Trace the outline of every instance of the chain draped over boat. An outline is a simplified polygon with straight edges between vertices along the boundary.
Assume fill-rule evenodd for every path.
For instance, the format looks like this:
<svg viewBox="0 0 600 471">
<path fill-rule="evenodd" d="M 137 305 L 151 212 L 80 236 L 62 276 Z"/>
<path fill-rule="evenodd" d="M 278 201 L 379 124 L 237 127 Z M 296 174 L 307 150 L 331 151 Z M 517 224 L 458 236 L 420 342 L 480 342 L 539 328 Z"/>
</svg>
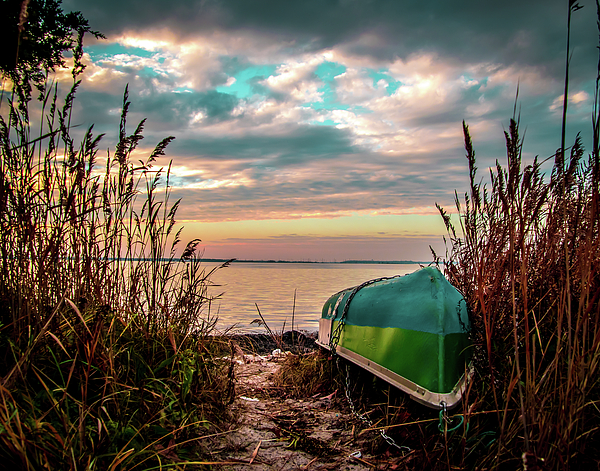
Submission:
<svg viewBox="0 0 600 471">
<path fill-rule="evenodd" d="M 340 340 L 351 301 L 354 297 L 362 288 L 380 281 L 384 281 L 400 277 L 400 275 L 392 277 L 383 277 L 367 281 L 357 286 L 353 289 L 348 297 L 337 325 L 330 335 L 329 347 L 333 357 L 335 358 L 339 370 L 339 355 L 337 355 L 336 350 Z M 350 382 L 349 365 L 346 363 L 345 374 L 345 394 L 350 408 L 353 415 L 367 425 L 367 427 L 373 427 L 374 423 L 367 415 L 359 413 L 356 409 L 350 394 Z M 403 453 L 408 453 L 412 451 L 410 447 L 397 444 L 394 439 L 385 433 L 384 429 L 378 429 L 379 434 L 389 445 L 394 447 Z M 333 310 L 333 315 L 332 319 L 336 318 L 340 303 L 344 295 L 339 297 Z"/>
<path fill-rule="evenodd" d="M 347 298 L 342 313 L 337 322 L 337 325 L 333 329 L 333 322 L 337 317 L 339 307 L 345 295 L 339 296 L 334 307 L 332 315 L 332 329 L 329 341 L 329 349 L 339 368 L 339 356 L 336 351 L 340 341 L 351 302 L 358 292 L 365 287 L 381 281 L 386 281 L 400 277 L 401 275 L 390 277 L 382 277 L 367 281 L 353 288 Z M 441 433 L 446 433 L 455 431 L 464 423 L 464 417 L 461 415 L 456 416 L 459 420 L 457 425 L 449 427 L 452 420 L 448 415 L 446 404 L 442 401 L 440 404 L 440 418 L 439 429 Z M 353 415 L 364 423 L 369 427 L 373 427 L 373 423 L 369 417 L 364 414 L 360 414 L 356 409 L 350 394 L 350 382 L 349 365 L 346 365 L 345 372 L 345 394 L 350 408 Z M 379 433 L 389 445 L 394 447 L 404 453 L 410 452 L 412 448 L 402 445 L 398 445 L 391 437 L 387 435 L 383 429 L 378 429 Z M 459 315 L 459 320 L 464 330 L 465 327 Z"/>
<path fill-rule="evenodd" d="M 382 277 L 364 282 L 361 284 L 353 288 L 348 297 L 337 325 L 332 331 L 329 342 L 329 347 L 332 355 L 336 356 L 336 349 L 339 343 L 343 329 L 344 329 L 345 321 L 351 302 L 355 295 L 363 288 L 367 286 L 381 281 L 385 281 L 401 277 L 401 275 L 397 275 L 392 277 Z M 344 296 L 342 294 L 337 300 L 336 304 L 333 310 L 332 320 L 335 320 L 341 302 Z"/>
</svg>

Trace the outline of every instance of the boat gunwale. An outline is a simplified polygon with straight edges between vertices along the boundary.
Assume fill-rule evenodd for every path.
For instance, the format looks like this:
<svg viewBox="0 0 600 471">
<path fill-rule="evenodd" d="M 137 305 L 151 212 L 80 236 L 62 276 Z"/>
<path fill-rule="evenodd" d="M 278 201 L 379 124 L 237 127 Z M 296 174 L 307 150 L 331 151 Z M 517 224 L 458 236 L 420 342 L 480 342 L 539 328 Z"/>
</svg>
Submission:
<svg viewBox="0 0 600 471">
<path fill-rule="evenodd" d="M 430 408 L 438 410 L 445 408 L 449 410 L 454 408 L 459 404 L 466 389 L 469 380 L 473 374 L 473 368 L 472 363 L 467 364 L 464 372 L 450 393 L 442 393 L 431 391 L 391 370 L 359 354 L 340 345 L 336 345 L 334 353 L 365 369 L 371 373 L 408 394 L 414 400 Z M 316 344 L 331 351 L 329 340 L 331 333 L 332 319 L 322 319 L 320 321 L 319 335 Z"/>
</svg>

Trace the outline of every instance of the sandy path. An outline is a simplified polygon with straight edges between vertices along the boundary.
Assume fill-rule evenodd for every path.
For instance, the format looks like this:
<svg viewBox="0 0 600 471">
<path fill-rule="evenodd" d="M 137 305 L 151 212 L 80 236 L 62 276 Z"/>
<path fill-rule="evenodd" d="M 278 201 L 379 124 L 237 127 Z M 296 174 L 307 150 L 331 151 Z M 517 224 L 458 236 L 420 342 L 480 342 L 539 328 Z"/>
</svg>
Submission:
<svg viewBox="0 0 600 471">
<path fill-rule="evenodd" d="M 402 469 L 409 456 L 375 457 L 365 452 L 367 442 L 376 438 L 376 432 L 359 433 L 360 425 L 350 413 L 345 401 L 337 397 L 336 393 L 330 396 L 299 399 L 288 399 L 271 381 L 283 361 L 283 356 L 244 355 L 243 359 L 236 359 L 236 398 L 231 408 L 234 419 L 231 428 L 228 432 L 213 439 L 206 449 L 213 457 L 215 462 L 229 463 L 218 467 L 224 470 L 245 470 L 250 469 L 258 471 L 285 470 L 346 470 L 359 471 L 371 469 Z"/>
</svg>

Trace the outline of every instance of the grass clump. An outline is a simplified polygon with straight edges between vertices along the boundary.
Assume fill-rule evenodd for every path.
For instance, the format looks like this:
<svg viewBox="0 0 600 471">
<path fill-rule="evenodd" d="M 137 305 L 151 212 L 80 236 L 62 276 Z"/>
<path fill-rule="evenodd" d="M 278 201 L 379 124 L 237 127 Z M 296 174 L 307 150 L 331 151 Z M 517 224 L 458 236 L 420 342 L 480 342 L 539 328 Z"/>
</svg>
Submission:
<svg viewBox="0 0 600 471">
<path fill-rule="evenodd" d="M 593 116 L 593 147 L 586 158 L 579 135 L 569 150 L 562 147 L 556 152 L 550 179 L 543 174 L 540 160 L 524 166 L 518 117 L 513 117 L 505 134 L 507 161 L 491 169 L 489 186 L 478 179 L 474 147 L 467 126 L 463 124 L 465 145 L 470 175 L 470 187 L 463 200 L 455 198 L 460 220 L 459 232 L 444 209 L 439 208 L 448 229 L 449 243 L 445 273 L 449 280 L 463 292 L 472 311 L 475 376 L 469 393 L 464 402 L 464 416 L 470 427 L 468 436 L 494 436 L 488 452 L 475 456 L 465 442 L 455 452 L 457 461 L 476 468 L 578 469 L 593 465 L 600 459 L 599 437 L 600 425 L 600 386 L 598 379 L 600 352 L 600 240 L 599 231 L 600 143 L 600 101 L 597 86 Z"/>
<path fill-rule="evenodd" d="M 544 462 L 559 463 L 561 468 L 576 463 L 591 451 L 597 456 L 593 438 L 600 423 L 597 406 L 600 390 L 596 379 L 600 352 L 599 295 L 600 242 L 598 234 L 598 192 L 600 177 L 597 145 L 587 160 L 582 163 L 583 151 L 579 137 L 572 148 L 566 165 L 558 152 L 549 183 L 542 178 L 539 161 L 522 169 L 518 122 L 513 119 L 506 134 L 508 165 L 491 171 L 492 186 L 489 191 L 476 180 L 475 157 L 467 126 L 463 126 L 471 176 L 471 187 L 463 205 L 457 201 L 463 238 L 459 238 L 447 215 L 441 210 L 450 232 L 451 251 L 445 274 L 465 295 L 472 311 L 477 377 L 473 393 L 477 407 L 495 409 L 498 433 L 497 464 L 509 459 L 519 459 L 518 452 Z"/>
<path fill-rule="evenodd" d="M 463 292 L 472 310 L 475 375 L 474 383 L 466 401 L 466 419 L 474 410 L 493 410 L 484 422 L 478 418 L 471 422 L 471 433 L 493 429 L 497 439 L 492 452 L 479 464 L 489 467 L 524 461 L 560 469 L 576 468 L 600 457 L 597 442 L 600 418 L 597 407 L 600 393 L 597 377 L 600 354 L 599 293 L 600 246 L 598 220 L 598 191 L 600 180 L 597 140 L 591 155 L 584 162 L 582 145 L 578 136 L 566 163 L 558 151 L 550 180 L 544 181 L 538 161 L 523 167 L 521 159 L 522 142 L 517 121 L 512 119 L 506 137 L 508 163 L 491 170 L 491 189 L 476 180 L 475 157 L 467 125 L 464 132 L 472 185 L 463 202 L 457 201 L 462 237 L 458 237 L 448 215 L 440 208 L 449 230 L 450 252 L 445 268 L 446 276 Z"/>
<path fill-rule="evenodd" d="M 210 273 L 201 263 L 197 239 L 180 248 L 181 231 L 175 231 L 178 201 L 170 201 L 170 168 L 153 168 L 153 164 L 173 138 L 161 140 L 145 160 L 133 160 L 143 136 L 143 120 L 130 135 L 127 130 L 128 98 L 125 90 L 117 145 L 102 158 L 97 150 L 103 136 L 94 136 L 92 127 L 83 133 L 80 146 L 74 143 L 71 114 L 82 68 L 81 34 L 74 50 L 73 87 L 62 100 L 56 83 L 35 84 L 40 92 L 39 100 L 31 100 L 31 88 L 6 78 L 0 104 L 0 416 L 0 460 L 10 469 L 147 469 L 197 458 L 202 437 L 213 432 L 233 394 L 232 364 L 216 359 L 217 342 L 209 336 L 216 320 L 210 313 Z"/>
<path fill-rule="evenodd" d="M 273 383 L 283 391 L 285 395 L 293 398 L 310 397 L 330 391 L 335 384 L 337 373 L 337 369 L 326 352 L 320 349 L 304 354 L 292 354 L 288 355 L 280 367 L 273 379 Z"/>
</svg>

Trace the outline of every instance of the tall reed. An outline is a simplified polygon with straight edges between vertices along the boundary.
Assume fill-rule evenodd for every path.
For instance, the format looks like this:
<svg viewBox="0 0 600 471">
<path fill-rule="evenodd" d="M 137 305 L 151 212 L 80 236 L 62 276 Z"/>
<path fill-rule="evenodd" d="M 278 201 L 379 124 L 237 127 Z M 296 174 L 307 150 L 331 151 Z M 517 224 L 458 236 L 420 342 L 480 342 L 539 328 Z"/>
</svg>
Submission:
<svg viewBox="0 0 600 471">
<path fill-rule="evenodd" d="M 489 187 L 477 175 L 475 153 L 467 125 L 462 123 L 470 176 L 470 187 L 463 200 L 455 197 L 461 231 L 456 229 L 446 211 L 438 206 L 448 230 L 449 241 L 445 272 L 450 281 L 464 293 L 472 310 L 476 373 L 465 414 L 470 423 L 470 436 L 494 432 L 495 440 L 488 453 L 475 457 L 463 441 L 461 462 L 480 468 L 515 467 L 522 466 L 526 469 L 579 469 L 600 459 L 600 386 L 597 379 L 600 359 L 600 220 L 598 211 L 600 180 L 599 97 L 597 80 L 593 117 L 593 147 L 587 159 L 579 135 L 565 156 L 562 143 L 556 154 L 550 178 L 543 174 L 538 158 L 526 166 L 522 161 L 523 141 L 519 133 L 519 119 L 514 115 L 505 134 L 507 157 L 504 167 L 498 162 L 490 171 Z M 493 410 L 492 414 L 470 417 L 477 410 Z"/>
<path fill-rule="evenodd" d="M 178 203 L 170 200 L 170 169 L 152 167 L 173 138 L 162 139 L 143 162 L 133 159 L 143 137 L 144 120 L 129 135 L 127 130 L 128 94 L 125 90 L 116 150 L 101 158 L 98 149 L 103 136 L 94 136 L 92 127 L 85 131 L 80 146 L 72 139 L 71 114 L 83 67 L 81 37 L 74 52 L 73 85 L 64 99 L 60 98 L 57 84 L 46 83 L 41 89 L 40 103 L 31 100 L 31 90 L 16 82 L 10 93 L 2 92 L 0 132 L 0 460 L 16 469 L 141 469 L 184 460 L 223 413 L 232 392 L 232 365 L 213 359 L 214 341 L 208 336 L 216 320 L 210 311 L 210 271 L 201 264 L 198 239 L 181 248 L 181 230 L 175 232 Z M 30 116 L 32 108 L 39 116 Z"/>
</svg>

